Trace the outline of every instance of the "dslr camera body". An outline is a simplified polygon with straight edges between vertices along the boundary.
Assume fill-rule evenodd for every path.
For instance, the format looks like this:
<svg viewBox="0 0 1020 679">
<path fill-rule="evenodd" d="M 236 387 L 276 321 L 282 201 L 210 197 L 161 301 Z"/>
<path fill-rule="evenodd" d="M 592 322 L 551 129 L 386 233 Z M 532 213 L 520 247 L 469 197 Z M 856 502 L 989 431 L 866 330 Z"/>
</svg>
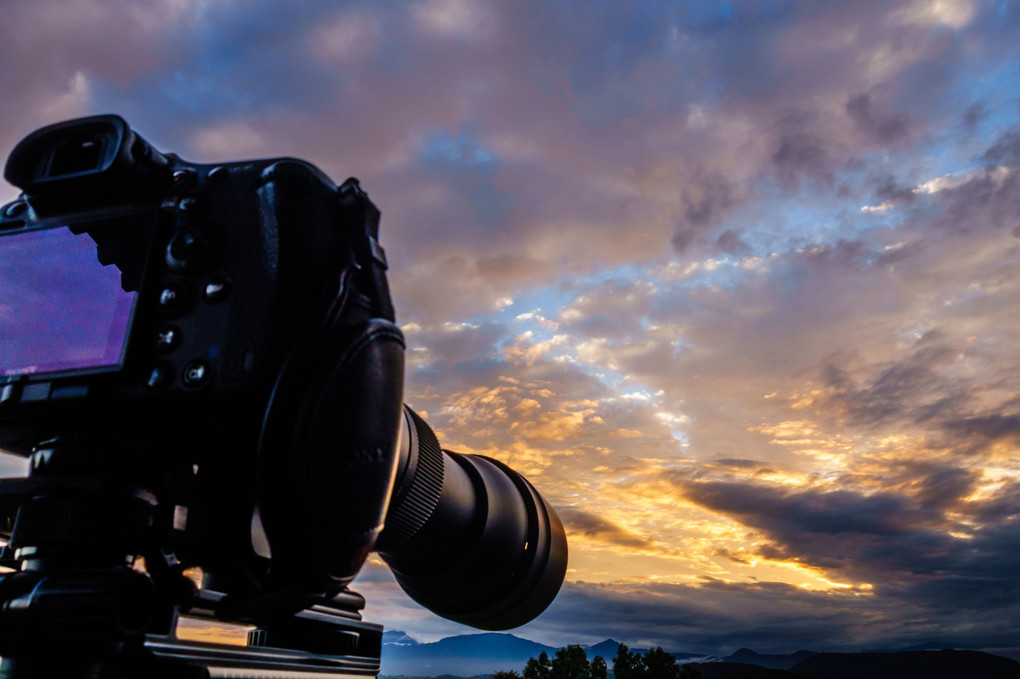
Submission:
<svg viewBox="0 0 1020 679">
<path fill-rule="evenodd" d="M 10 154 L 4 176 L 24 193 L 0 211 L 0 449 L 31 458 L 29 477 L 0 480 L 0 534 L 8 538 L 3 563 L 15 571 L 0 578 L 0 676 L 118 676 L 139 671 L 177 676 L 231 667 L 274 672 L 378 673 L 381 627 L 360 620 L 364 599 L 347 589 L 371 551 L 379 552 L 407 593 L 440 615 L 485 629 L 513 628 L 537 616 L 556 596 L 566 568 L 566 538 L 556 513 L 523 477 L 496 460 L 444 451 L 425 422 L 402 403 L 404 338 L 396 325 L 379 237 L 379 212 L 354 178 L 338 186 L 311 164 L 290 157 L 200 165 L 157 151 L 115 115 L 60 122 L 28 135 Z M 177 641 L 173 632 L 180 613 L 254 626 L 244 650 Z M 74 649 L 74 660 L 52 656 L 54 644 Z M 204 573 L 197 589 L 183 572 L 196 566 Z"/>
</svg>

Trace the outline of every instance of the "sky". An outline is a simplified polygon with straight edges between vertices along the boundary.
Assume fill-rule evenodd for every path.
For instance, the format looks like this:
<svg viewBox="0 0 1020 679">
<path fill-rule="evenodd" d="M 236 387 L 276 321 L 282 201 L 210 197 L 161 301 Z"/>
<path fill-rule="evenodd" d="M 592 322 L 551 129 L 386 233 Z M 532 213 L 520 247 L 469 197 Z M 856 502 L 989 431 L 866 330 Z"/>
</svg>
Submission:
<svg viewBox="0 0 1020 679">
<path fill-rule="evenodd" d="M 1020 4 L 1003 0 L 660 2 L 426 0 L 387 2 L 152 0 L 4 1 L 0 34 L 0 148 L 7 149 L 38 126 L 79 115 L 117 112 L 158 148 L 200 163 L 280 155 L 305 157 L 338 181 L 357 175 L 379 208 L 397 317 L 407 339 L 406 401 L 427 418 L 447 449 L 497 457 L 527 476 L 557 509 L 568 531 L 570 560 L 566 583 L 550 609 L 515 634 L 553 645 L 605 640 L 694 652 L 830 650 L 1015 647 L 1020 619 L 1020 318 L 1020 171 Z M 369 599 L 365 617 L 425 641 L 472 630 L 437 618 L 406 598 L 380 563 L 372 562 L 353 585 Z"/>
</svg>

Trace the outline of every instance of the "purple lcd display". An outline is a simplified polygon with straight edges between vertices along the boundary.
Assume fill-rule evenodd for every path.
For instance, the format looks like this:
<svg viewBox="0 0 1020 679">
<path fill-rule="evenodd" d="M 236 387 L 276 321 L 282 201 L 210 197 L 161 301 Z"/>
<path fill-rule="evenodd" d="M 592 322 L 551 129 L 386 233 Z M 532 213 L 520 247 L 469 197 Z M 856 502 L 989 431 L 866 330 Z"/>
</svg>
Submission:
<svg viewBox="0 0 1020 679">
<path fill-rule="evenodd" d="M 114 265 L 103 266 L 98 260 L 96 243 L 86 232 L 76 236 L 67 226 L 15 233 L 0 237 L 0 376 L 115 370 L 123 364 L 128 332 L 137 296 L 137 292 L 125 292 L 121 285 L 121 271 Z"/>
</svg>

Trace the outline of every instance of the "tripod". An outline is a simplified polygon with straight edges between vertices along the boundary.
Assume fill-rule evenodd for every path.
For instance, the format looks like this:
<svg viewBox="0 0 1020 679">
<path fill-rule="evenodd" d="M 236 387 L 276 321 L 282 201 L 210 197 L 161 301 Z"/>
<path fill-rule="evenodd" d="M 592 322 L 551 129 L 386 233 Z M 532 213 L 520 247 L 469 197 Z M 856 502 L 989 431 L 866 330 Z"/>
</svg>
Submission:
<svg viewBox="0 0 1020 679">
<path fill-rule="evenodd" d="M 363 597 L 346 589 L 334 598 L 297 597 L 282 607 L 196 587 L 170 549 L 168 535 L 182 523 L 180 507 L 167 507 L 151 489 L 156 486 L 152 463 L 83 444 L 56 439 L 37 446 L 32 456 L 29 477 L 0 479 L 0 535 L 9 539 L 0 564 L 16 570 L 0 576 L 0 679 L 124 679 L 147 676 L 156 679 L 202 679 L 206 677 L 377 677 L 383 627 L 362 621 Z M 180 613 L 193 617 L 252 625 L 246 647 L 177 639 L 176 631 Z"/>
</svg>

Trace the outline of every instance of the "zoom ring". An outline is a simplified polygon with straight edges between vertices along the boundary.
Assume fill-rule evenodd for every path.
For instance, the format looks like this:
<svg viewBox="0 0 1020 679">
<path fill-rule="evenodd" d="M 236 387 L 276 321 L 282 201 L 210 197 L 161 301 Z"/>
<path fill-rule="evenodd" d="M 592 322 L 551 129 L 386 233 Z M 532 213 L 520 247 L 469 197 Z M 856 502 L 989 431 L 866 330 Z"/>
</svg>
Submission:
<svg viewBox="0 0 1020 679">
<path fill-rule="evenodd" d="M 386 541 L 389 545 L 399 545 L 414 536 L 431 516 L 441 496 L 444 476 L 443 465 L 443 454 L 436 436 L 427 423 L 412 410 L 408 409 L 416 430 L 418 445 L 418 459 L 412 482 L 403 500 L 387 514 L 385 531 Z"/>
</svg>

